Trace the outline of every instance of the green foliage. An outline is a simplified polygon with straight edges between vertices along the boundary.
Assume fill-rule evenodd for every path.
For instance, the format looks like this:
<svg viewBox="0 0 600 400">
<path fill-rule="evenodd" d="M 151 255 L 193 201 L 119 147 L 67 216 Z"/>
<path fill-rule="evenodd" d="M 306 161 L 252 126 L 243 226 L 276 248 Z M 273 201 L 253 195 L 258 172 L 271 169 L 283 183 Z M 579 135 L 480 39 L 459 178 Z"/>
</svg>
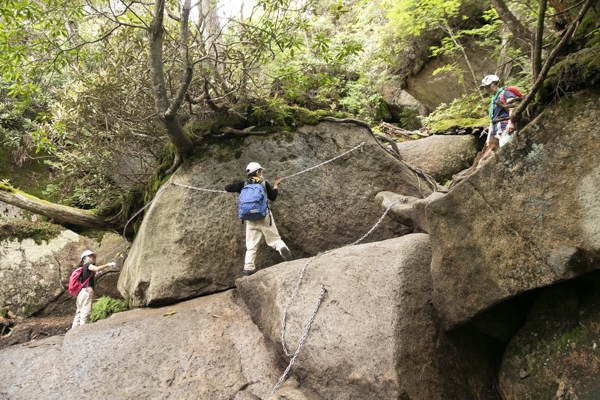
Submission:
<svg viewBox="0 0 600 400">
<path fill-rule="evenodd" d="M 73 37 L 73 32 L 69 32 L 65 21 L 80 21 L 84 16 L 84 10 L 78 2 L 65 2 L 61 0 L 46 0 L 42 2 L 33 2 L 25 0 L 12 0 L 0 2 L 0 43 L 2 43 L 2 52 L 0 52 L 0 75 L 3 81 L 10 83 L 9 94 L 19 99 L 25 105 L 41 92 L 40 82 L 54 80 L 53 72 L 60 72 L 67 64 L 69 57 L 77 55 L 77 49 L 68 49 L 69 40 Z"/>
<path fill-rule="evenodd" d="M 128 310 L 129 306 L 126 301 L 110 298 L 112 297 L 104 296 L 94 301 L 92 307 L 92 311 L 90 317 L 90 322 L 95 322 L 102 319 L 105 319 L 112 315 L 112 314 Z"/>
<path fill-rule="evenodd" d="M 443 103 L 432 113 L 422 119 L 423 125 L 429 127 L 432 132 L 444 132 L 449 128 L 455 126 L 467 127 L 482 126 L 486 126 L 490 123 L 487 114 L 488 110 L 489 100 L 482 101 L 480 97 L 475 93 L 470 95 L 463 95 L 449 104 Z"/>
<path fill-rule="evenodd" d="M 406 33 L 418 36 L 425 30 L 429 30 L 443 25 L 447 25 L 448 19 L 457 15 L 461 4 L 460 0 L 401 0 L 393 3 L 395 4 L 388 10 L 388 17 L 390 21 L 396 28 L 396 32 Z"/>
<path fill-rule="evenodd" d="M 356 116 L 357 118 L 362 119 L 369 123 L 379 123 L 379 121 L 375 119 L 381 106 L 383 103 L 383 99 L 381 94 L 368 87 L 368 83 L 364 80 L 360 80 L 355 82 L 349 82 L 346 86 L 345 96 L 339 100 L 339 103 L 344 106 L 345 110 Z"/>
<path fill-rule="evenodd" d="M 400 116 L 400 126 L 407 130 L 416 130 L 422 127 L 422 123 L 420 113 L 418 107 L 403 107 Z"/>
<path fill-rule="evenodd" d="M 43 241 L 47 242 L 51 239 L 56 237 L 65 229 L 60 226 L 51 223 L 39 221 L 32 222 L 28 221 L 17 220 L 15 221 L 11 221 L 0 224 L 0 241 L 9 240 L 17 240 L 20 242 L 24 239 L 33 239 L 36 244 L 42 244 Z"/>
</svg>

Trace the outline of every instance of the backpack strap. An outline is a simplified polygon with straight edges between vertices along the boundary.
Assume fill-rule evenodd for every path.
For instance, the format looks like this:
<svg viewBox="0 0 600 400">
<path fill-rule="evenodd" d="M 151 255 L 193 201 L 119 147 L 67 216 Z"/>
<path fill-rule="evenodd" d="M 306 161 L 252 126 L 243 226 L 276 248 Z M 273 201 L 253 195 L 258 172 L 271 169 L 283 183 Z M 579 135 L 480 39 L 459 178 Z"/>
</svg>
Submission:
<svg viewBox="0 0 600 400">
<path fill-rule="evenodd" d="M 261 180 L 261 186 L 263 187 L 265 194 L 267 202 L 267 210 L 269 217 L 269 226 L 272 226 L 272 216 L 269 205 L 268 192 L 266 186 L 266 182 L 265 180 Z"/>
</svg>

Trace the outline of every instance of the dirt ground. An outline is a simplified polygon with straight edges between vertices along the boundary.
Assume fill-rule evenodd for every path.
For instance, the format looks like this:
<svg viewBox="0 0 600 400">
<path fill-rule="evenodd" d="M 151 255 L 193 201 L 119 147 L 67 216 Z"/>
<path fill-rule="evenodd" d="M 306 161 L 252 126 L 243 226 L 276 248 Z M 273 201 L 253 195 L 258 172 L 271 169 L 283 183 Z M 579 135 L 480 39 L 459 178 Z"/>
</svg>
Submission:
<svg viewBox="0 0 600 400">
<path fill-rule="evenodd" d="M 8 319 L 0 318 L 0 350 L 11 346 L 30 341 L 39 340 L 52 336 L 65 334 L 71 327 L 73 316 L 50 316 L 46 317 L 36 317 Z"/>
</svg>

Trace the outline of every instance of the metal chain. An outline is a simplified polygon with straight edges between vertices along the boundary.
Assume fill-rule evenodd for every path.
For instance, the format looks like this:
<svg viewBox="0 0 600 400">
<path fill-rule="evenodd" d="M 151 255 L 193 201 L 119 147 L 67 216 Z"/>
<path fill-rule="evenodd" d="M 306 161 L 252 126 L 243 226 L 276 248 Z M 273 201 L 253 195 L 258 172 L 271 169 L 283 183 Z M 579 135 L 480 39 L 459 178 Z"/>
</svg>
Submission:
<svg viewBox="0 0 600 400">
<path fill-rule="evenodd" d="M 155 195 L 153 199 L 141 209 L 132 216 L 127 222 L 123 230 L 123 237 L 125 238 L 126 230 L 130 222 L 138 216 L 142 212 L 153 203 L 156 198 L 167 188 L 172 185 L 177 186 L 183 187 L 191 190 L 202 191 L 216 193 L 228 193 L 227 191 L 201 188 L 182 184 L 171 181 L 170 180 L 169 184 L 160 189 Z M 286 177 L 282 178 L 282 180 L 291 178 L 309 171 L 331 162 L 347 154 L 360 148 L 362 153 L 365 142 L 363 142 L 351 149 L 335 157 L 310 168 L 304 170 Z"/>
<path fill-rule="evenodd" d="M 230 193 L 224 190 L 218 190 L 201 188 L 190 186 L 174 182 L 171 182 L 171 185 L 178 186 L 186 188 L 193 190 L 209 192 L 218 193 Z"/>
<path fill-rule="evenodd" d="M 289 364 L 283 374 L 278 381 L 269 394 L 269 396 L 273 395 L 279 386 L 284 382 L 287 375 L 295 361 L 295 360 L 299 353 L 308 335 L 311 326 L 317 313 L 326 292 L 325 286 L 321 285 L 321 289 L 319 295 L 319 297 L 311 315 L 306 325 L 298 345 L 291 359 Z"/>
<path fill-rule="evenodd" d="M 321 253 L 307 261 L 301 271 L 295 287 L 290 298 L 284 308 L 282 315 L 282 323 L 281 338 L 283 350 L 287 357 L 293 356 L 289 364 L 284 373 L 277 384 L 270 393 L 271 396 L 284 380 L 296 358 L 308 334 L 309 329 L 315 317 L 322 300 L 322 297 L 325 290 L 323 285 L 321 285 L 322 289 L 320 298 L 319 298 L 299 343 L 293 355 L 288 352 L 285 342 L 285 333 L 287 312 L 300 286 L 307 267 L 315 260 L 320 257 L 333 251 L 339 248 L 334 248 Z M 381 223 L 392 207 L 398 203 L 405 204 L 409 201 L 407 197 L 403 197 L 391 203 L 377 222 L 366 234 L 354 242 L 348 245 L 340 247 L 340 248 L 353 246 L 359 243 L 371 234 Z"/>
<path fill-rule="evenodd" d="M 315 257 L 311 258 L 306 262 L 301 271 L 295 287 L 290 298 L 288 302 L 284 308 L 282 316 L 282 332 L 281 337 L 283 350 L 286 356 L 290 357 L 293 355 L 287 351 L 287 347 L 285 343 L 285 334 L 286 320 L 287 312 L 300 286 L 303 277 L 308 265 L 318 258 L 336 249 L 331 249 L 319 254 Z"/>
<path fill-rule="evenodd" d="M 363 152 L 363 148 L 365 144 L 365 142 L 363 142 L 351 149 L 333 158 L 323 162 L 319 164 L 304 170 L 288 176 L 282 178 L 282 180 L 285 180 L 296 176 L 307 172 L 317 168 L 331 162 L 352 152 L 360 148 L 362 153 Z"/>
<path fill-rule="evenodd" d="M 389 205 L 383 214 L 375 225 L 364 235 L 361 238 L 354 242 L 349 245 L 350 247 L 359 243 L 371 234 L 381 223 L 392 207 L 394 205 L 400 202 L 402 204 L 407 204 L 409 198 L 405 197 L 400 199 L 399 199 Z"/>
</svg>

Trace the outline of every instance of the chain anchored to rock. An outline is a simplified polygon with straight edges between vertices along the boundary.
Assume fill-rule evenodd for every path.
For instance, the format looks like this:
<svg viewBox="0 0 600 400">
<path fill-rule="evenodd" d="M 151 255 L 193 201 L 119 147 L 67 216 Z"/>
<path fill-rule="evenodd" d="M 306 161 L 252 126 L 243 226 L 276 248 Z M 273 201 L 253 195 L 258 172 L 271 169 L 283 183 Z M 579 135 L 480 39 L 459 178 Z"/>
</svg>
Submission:
<svg viewBox="0 0 600 400">
<path fill-rule="evenodd" d="M 127 221 L 123 230 L 123 236 L 125 239 L 125 234 L 128 226 L 132 220 L 136 218 L 136 217 L 153 203 L 164 190 L 171 186 L 177 186 L 185 188 L 191 190 L 215 193 L 229 193 L 228 191 L 222 190 L 209 189 L 196 187 L 179 183 L 173 181 L 169 181 L 167 185 L 166 185 L 157 192 L 152 200 L 141 209 L 137 212 Z M 282 180 L 289 179 L 296 176 L 300 175 L 322 166 L 342 157 L 360 148 L 362 154 L 365 143 L 364 141 L 353 148 L 335 157 L 325 161 L 319 164 L 301 171 L 288 176 L 282 178 Z"/>
<path fill-rule="evenodd" d="M 284 381 L 296 359 L 304 343 L 323 298 L 326 291 L 325 287 L 321 284 L 321 290 L 313 311 L 306 325 L 301 338 L 293 354 L 289 353 L 286 344 L 285 339 L 286 319 L 288 310 L 301 284 L 304 275 L 308 266 L 314 261 L 324 255 L 334 251 L 340 248 L 349 247 L 360 243 L 372 233 L 382 222 L 392 207 L 398 203 L 407 204 L 409 198 L 403 197 L 391 203 L 373 227 L 363 236 L 351 244 L 337 248 L 325 251 L 310 259 L 306 262 L 301 271 L 295 287 L 290 298 L 284 308 L 282 315 L 282 321 L 281 338 L 283 350 L 287 357 L 291 357 L 289 364 L 277 383 L 268 395 L 272 395 Z"/>
</svg>

